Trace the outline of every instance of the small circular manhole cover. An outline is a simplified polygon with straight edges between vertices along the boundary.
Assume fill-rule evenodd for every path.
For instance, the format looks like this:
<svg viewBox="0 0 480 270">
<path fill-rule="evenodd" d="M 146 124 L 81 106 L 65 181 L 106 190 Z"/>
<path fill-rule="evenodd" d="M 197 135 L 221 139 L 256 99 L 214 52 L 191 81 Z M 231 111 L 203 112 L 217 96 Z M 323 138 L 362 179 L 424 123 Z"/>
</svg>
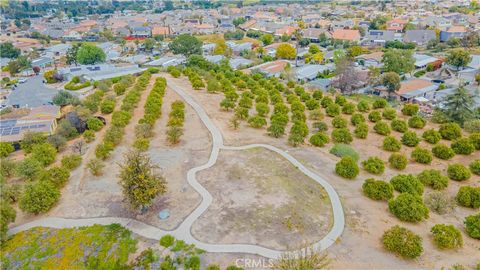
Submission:
<svg viewBox="0 0 480 270">
<path fill-rule="evenodd" d="M 167 219 L 170 215 L 169 209 L 163 209 L 165 210 L 161 210 L 158 215 L 161 220 L 163 220 Z"/>
</svg>

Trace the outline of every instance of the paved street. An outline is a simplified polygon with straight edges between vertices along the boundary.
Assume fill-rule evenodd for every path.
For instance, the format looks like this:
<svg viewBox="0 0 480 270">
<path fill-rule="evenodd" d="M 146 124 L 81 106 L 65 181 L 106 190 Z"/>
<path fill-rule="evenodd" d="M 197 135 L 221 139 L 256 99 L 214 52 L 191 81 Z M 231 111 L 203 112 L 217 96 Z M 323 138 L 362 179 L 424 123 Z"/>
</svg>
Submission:
<svg viewBox="0 0 480 270">
<path fill-rule="evenodd" d="M 18 105 L 21 107 L 33 107 L 40 106 L 46 104 L 51 101 L 53 97 L 59 90 L 52 88 L 41 82 L 44 79 L 42 74 L 40 74 L 32 77 L 28 77 L 26 83 L 18 83 L 16 89 L 11 92 L 7 99 L 6 106 Z"/>
</svg>

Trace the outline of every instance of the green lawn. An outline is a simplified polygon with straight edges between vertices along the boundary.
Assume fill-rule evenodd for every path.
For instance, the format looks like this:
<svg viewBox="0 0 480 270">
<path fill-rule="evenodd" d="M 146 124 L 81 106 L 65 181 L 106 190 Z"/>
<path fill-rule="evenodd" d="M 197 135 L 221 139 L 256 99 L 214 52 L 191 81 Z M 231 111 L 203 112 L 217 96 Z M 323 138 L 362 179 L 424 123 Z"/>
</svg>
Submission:
<svg viewBox="0 0 480 270">
<path fill-rule="evenodd" d="M 117 224 L 105 226 L 97 225 L 86 227 L 82 227 L 74 229 L 56 229 L 41 227 L 33 228 L 27 231 L 18 233 L 8 240 L 1 249 L 1 253 L 2 269 L 117 269 L 121 265 L 125 265 L 128 259 L 129 254 L 136 250 L 136 240 L 133 239 L 130 231 Z"/>
</svg>

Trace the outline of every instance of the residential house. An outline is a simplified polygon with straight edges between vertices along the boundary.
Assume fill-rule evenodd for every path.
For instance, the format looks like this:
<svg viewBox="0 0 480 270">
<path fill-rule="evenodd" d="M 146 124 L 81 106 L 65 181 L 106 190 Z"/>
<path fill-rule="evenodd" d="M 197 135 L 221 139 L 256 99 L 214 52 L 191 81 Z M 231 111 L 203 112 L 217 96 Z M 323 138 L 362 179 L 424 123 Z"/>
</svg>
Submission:
<svg viewBox="0 0 480 270">
<path fill-rule="evenodd" d="M 408 23 L 408 20 L 398 18 L 391 20 L 386 23 L 386 30 L 388 30 L 396 32 L 403 32 L 403 30 Z"/>
<path fill-rule="evenodd" d="M 245 42 L 237 44 L 237 43 L 230 41 L 229 41 L 225 44 L 230 48 L 231 48 L 234 55 L 241 55 L 239 54 L 245 51 L 251 51 L 253 47 L 253 44 L 250 42 Z"/>
<path fill-rule="evenodd" d="M 429 27 L 433 27 L 441 30 L 445 30 L 451 27 L 452 25 L 452 21 L 440 16 L 430 16 L 424 19 L 421 24 L 425 27 L 427 28 Z"/>
<path fill-rule="evenodd" d="M 167 36 L 172 34 L 169 26 L 156 26 L 152 27 L 151 35 L 153 36 Z"/>
<path fill-rule="evenodd" d="M 413 102 L 415 99 L 419 99 L 423 101 L 425 99 L 433 99 L 434 93 L 438 89 L 438 85 L 434 84 L 430 80 L 418 79 L 412 79 L 407 81 L 402 82 L 399 90 L 395 92 L 401 101 Z"/>
<path fill-rule="evenodd" d="M 71 45 L 69 44 L 59 43 L 61 44 L 54 45 L 50 47 L 49 47 L 44 51 L 44 55 L 48 57 L 57 57 L 66 55 L 67 51 L 71 48 Z"/>
<path fill-rule="evenodd" d="M 356 57 L 356 60 L 362 65 L 366 67 L 370 67 L 371 66 L 379 68 L 383 66 L 382 60 L 383 56 L 384 53 L 381 51 L 377 51 L 379 52 L 368 53 L 370 54 L 364 54 Z"/>
<path fill-rule="evenodd" d="M 214 64 L 218 64 L 219 63 L 224 59 L 225 59 L 225 56 L 221 55 L 208 55 L 203 57 L 205 58 L 205 59 L 210 62 Z"/>
<path fill-rule="evenodd" d="M 384 47 L 387 41 L 393 41 L 397 39 L 398 39 L 394 31 L 384 30 L 369 30 L 367 34 L 362 41 L 362 45 L 372 47 L 378 47 L 376 46 Z"/>
<path fill-rule="evenodd" d="M 294 32 L 298 29 L 299 29 L 298 27 L 290 26 L 287 25 L 275 30 L 275 36 L 284 36 L 282 35 L 292 36 Z"/>
<path fill-rule="evenodd" d="M 449 28 L 448 29 L 448 30 L 440 32 L 440 40 L 441 42 L 445 42 L 449 40 L 451 38 L 462 38 L 467 35 L 467 31 L 465 27 L 463 26 L 453 26 Z"/>
<path fill-rule="evenodd" d="M 51 66 L 54 64 L 54 60 L 52 58 L 44 56 L 45 57 L 42 57 L 35 59 L 31 61 L 31 66 L 34 67 L 36 66 L 41 68 L 42 69 L 46 68 L 47 67 Z"/>
<path fill-rule="evenodd" d="M 141 27 L 134 27 L 130 36 L 136 38 L 146 38 L 151 37 L 151 29 L 152 28 L 143 26 Z"/>
<path fill-rule="evenodd" d="M 214 43 L 205 43 L 207 44 L 203 44 L 202 47 L 203 54 L 206 55 L 212 54 L 216 46 L 216 44 Z"/>
<path fill-rule="evenodd" d="M 254 62 L 250 60 L 240 57 L 236 57 L 229 60 L 229 64 L 232 69 L 241 69 L 249 66 Z"/>
<path fill-rule="evenodd" d="M 361 38 L 360 32 L 357 30 L 342 29 L 338 29 L 334 31 L 333 30 L 332 37 L 333 39 L 340 40 L 356 42 L 359 42 Z"/>
<path fill-rule="evenodd" d="M 442 60 L 435 57 L 424 54 L 419 54 L 415 53 L 414 52 L 413 57 L 415 60 L 415 67 L 418 69 L 425 68 L 430 64 L 435 66 L 440 67 L 443 61 Z"/>
<path fill-rule="evenodd" d="M 144 66 L 155 67 L 164 67 L 181 65 L 185 63 L 186 62 L 186 58 L 183 56 L 178 55 L 176 56 L 165 56 L 163 57 L 144 64 Z"/>
<path fill-rule="evenodd" d="M 290 62 L 285 60 L 275 60 L 277 61 L 268 62 L 252 67 L 244 71 L 247 72 L 247 73 L 257 71 L 263 74 L 268 77 L 280 77 L 281 74 L 285 72 L 285 68 L 290 65 Z"/>
<path fill-rule="evenodd" d="M 96 81 L 100 80 L 107 79 L 129 75 L 133 75 L 138 74 L 146 70 L 138 67 L 138 65 L 129 65 L 117 66 L 110 64 L 99 64 L 97 65 L 82 65 L 63 68 L 59 69 L 57 72 L 63 76 L 64 80 L 69 81 L 74 77 L 78 76 L 86 80 L 92 81 Z"/>
<path fill-rule="evenodd" d="M 429 41 L 434 40 L 437 38 L 434 30 L 407 30 L 404 36 L 403 41 L 406 42 L 411 42 L 416 44 L 420 46 L 426 45 Z"/>
<path fill-rule="evenodd" d="M 314 43 L 318 43 L 320 41 L 320 37 L 323 33 L 327 39 L 331 38 L 332 36 L 326 29 L 314 28 L 308 28 L 303 30 L 303 37 L 308 39 L 312 42 Z"/>
<path fill-rule="evenodd" d="M 299 81 L 308 82 L 316 79 L 319 73 L 322 73 L 327 70 L 332 71 L 336 68 L 332 64 L 326 65 L 310 64 L 306 64 L 306 65 L 299 67 L 295 69 L 295 78 Z"/>
</svg>

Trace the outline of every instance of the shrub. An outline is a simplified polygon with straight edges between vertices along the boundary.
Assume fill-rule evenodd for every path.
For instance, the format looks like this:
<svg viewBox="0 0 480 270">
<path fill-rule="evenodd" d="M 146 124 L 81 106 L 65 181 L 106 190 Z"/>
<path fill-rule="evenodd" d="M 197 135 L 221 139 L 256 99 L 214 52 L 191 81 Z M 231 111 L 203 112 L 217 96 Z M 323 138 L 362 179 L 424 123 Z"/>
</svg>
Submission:
<svg viewBox="0 0 480 270">
<path fill-rule="evenodd" d="M 348 124 L 347 120 L 344 118 L 340 116 L 335 116 L 332 120 L 332 124 L 334 128 L 346 128 Z"/>
<path fill-rule="evenodd" d="M 456 196 L 456 201 L 457 201 L 459 205 L 466 207 L 473 208 L 480 208 L 480 187 L 461 186 Z"/>
<path fill-rule="evenodd" d="M 366 180 L 362 186 L 362 188 L 364 195 L 374 200 L 386 200 L 384 201 L 391 199 L 393 196 L 393 188 L 391 184 L 381 180 L 377 180 L 370 178 L 371 179 L 366 179 Z"/>
<path fill-rule="evenodd" d="M 427 149 L 421 148 L 422 147 L 416 147 L 412 152 L 411 154 L 411 158 L 415 161 L 422 164 L 430 164 L 432 160 L 432 156 L 431 152 Z"/>
<path fill-rule="evenodd" d="M 433 235 L 433 239 L 436 246 L 441 249 L 454 249 L 459 248 L 463 246 L 463 239 L 460 231 L 452 225 L 438 224 L 432 227 L 431 231 Z"/>
<path fill-rule="evenodd" d="M 476 132 L 478 133 L 474 133 L 469 136 L 469 139 L 470 141 L 474 146 L 476 150 L 480 150 L 480 132 Z"/>
<path fill-rule="evenodd" d="M 465 122 L 464 124 L 464 128 L 467 132 L 472 133 L 480 133 L 480 119 L 473 119 L 475 120 L 470 120 Z"/>
<path fill-rule="evenodd" d="M 258 116 L 253 116 L 248 119 L 248 123 L 249 123 L 251 127 L 256 128 L 261 128 L 265 126 L 266 126 L 267 122 L 265 118 L 257 115 Z"/>
<path fill-rule="evenodd" d="M 349 102 L 348 102 L 344 104 L 342 108 L 342 113 L 350 115 L 354 113 L 356 108 L 354 104 Z"/>
<path fill-rule="evenodd" d="M 101 160 L 97 159 L 92 159 L 87 163 L 87 167 L 93 176 L 100 176 L 103 174 L 103 170 L 105 166 Z"/>
<path fill-rule="evenodd" d="M 479 214 L 467 216 L 465 219 L 464 223 L 466 227 L 466 231 L 469 236 L 475 239 L 480 239 L 480 213 L 477 213 Z"/>
<path fill-rule="evenodd" d="M 129 112 L 125 111 L 116 111 L 112 113 L 112 118 L 111 122 L 113 126 L 121 127 L 125 127 L 129 122 L 131 118 L 131 114 Z"/>
<path fill-rule="evenodd" d="M 323 119 L 324 117 L 324 115 L 321 109 L 314 109 L 316 110 L 312 110 L 309 115 L 309 119 L 318 121 Z M 289 111 L 285 112 L 286 113 Z"/>
<path fill-rule="evenodd" d="M 15 150 L 12 144 L 8 142 L 0 142 L 0 157 L 6 157 Z"/>
<path fill-rule="evenodd" d="M 402 136 L 401 140 L 403 144 L 410 147 L 414 147 L 418 145 L 420 141 L 420 140 L 415 132 L 411 131 L 406 131 Z"/>
<path fill-rule="evenodd" d="M 402 133 L 406 132 L 408 130 L 407 123 L 403 120 L 397 119 L 393 119 L 391 123 L 391 128 L 396 131 Z"/>
<path fill-rule="evenodd" d="M 60 135 L 68 139 L 71 139 L 77 136 L 78 135 L 78 131 L 68 119 L 61 119 L 59 123 L 56 130 L 56 134 Z"/>
<path fill-rule="evenodd" d="M 401 143 L 395 138 L 391 136 L 386 136 L 383 142 L 383 149 L 387 151 L 396 152 L 400 151 L 401 147 Z"/>
<path fill-rule="evenodd" d="M 46 212 L 52 208 L 60 198 L 60 192 L 53 184 L 48 181 L 40 181 L 35 183 L 27 185 L 27 186 L 20 200 L 20 208 L 24 211 L 28 213 L 38 214 L 41 213 Z"/>
<path fill-rule="evenodd" d="M 86 123 L 89 130 L 98 131 L 104 126 L 104 124 L 101 120 L 96 117 L 92 117 L 88 119 Z"/>
<path fill-rule="evenodd" d="M 398 153 L 392 153 L 394 154 L 390 155 L 389 160 L 390 167 L 395 168 L 393 169 L 401 170 L 405 169 L 408 163 L 407 157 L 405 155 Z"/>
<path fill-rule="evenodd" d="M 391 120 L 395 119 L 397 115 L 396 114 L 396 110 L 392 108 L 385 108 L 382 114 L 383 118 L 390 120 Z"/>
<path fill-rule="evenodd" d="M 433 129 L 428 129 L 430 130 L 426 130 L 422 135 L 422 138 L 426 141 L 431 144 L 435 144 L 439 142 L 441 139 L 442 138 L 439 132 Z"/>
<path fill-rule="evenodd" d="M 43 143 L 35 145 L 34 145 L 32 149 L 32 158 L 36 159 L 37 160 L 44 166 L 50 165 L 50 164 L 54 162 L 57 154 L 57 150 L 51 144 L 47 143 Z"/>
<path fill-rule="evenodd" d="M 369 113 L 368 118 L 371 122 L 377 122 L 381 120 L 382 118 L 381 113 L 378 111 L 373 111 Z"/>
<path fill-rule="evenodd" d="M 469 165 L 470 170 L 473 174 L 480 175 L 480 159 L 475 159 L 477 160 L 472 161 Z"/>
<path fill-rule="evenodd" d="M 324 132 L 328 130 L 328 125 L 324 122 L 318 121 L 320 122 L 315 122 L 312 124 L 313 128 L 317 129 L 318 132 Z"/>
<path fill-rule="evenodd" d="M 425 202 L 425 203 L 429 208 L 431 210 L 441 215 L 445 214 L 451 211 L 455 207 L 455 203 L 453 199 L 449 197 L 447 193 L 445 192 L 436 191 L 426 195 Z"/>
<path fill-rule="evenodd" d="M 361 123 L 365 123 L 365 119 L 363 115 L 364 114 L 356 113 L 351 116 L 351 124 L 355 126 L 356 126 Z"/>
<path fill-rule="evenodd" d="M 348 156 L 355 160 L 355 161 L 359 159 L 359 154 L 350 146 L 346 144 L 335 144 L 331 149 L 329 152 L 329 153 L 341 158 L 344 157 Z"/>
<path fill-rule="evenodd" d="M 173 246 L 174 242 L 175 242 L 175 238 L 171 235 L 167 234 L 167 235 L 162 236 L 159 242 L 161 246 L 166 247 L 164 248 L 168 248 L 172 246 Z"/>
<path fill-rule="evenodd" d="M 423 170 L 420 174 L 416 175 L 418 179 L 425 185 L 429 186 L 435 190 L 441 190 L 445 189 L 448 185 L 448 181 L 449 181 L 448 177 L 442 175 L 440 171 L 438 170 L 433 169 Z"/>
<path fill-rule="evenodd" d="M 444 123 L 446 124 L 442 124 L 439 129 L 439 133 L 441 134 L 442 138 L 448 140 L 452 140 L 460 138 L 462 136 L 461 127 L 456 123 Z"/>
<path fill-rule="evenodd" d="M 346 96 L 341 95 L 337 95 L 335 98 L 335 103 L 341 106 L 345 105 L 347 101 L 345 97 Z"/>
<path fill-rule="evenodd" d="M 458 181 L 462 181 L 467 180 L 471 177 L 471 173 L 470 172 L 464 165 L 457 163 L 456 164 L 452 164 L 448 165 L 447 172 L 448 177 L 453 180 Z"/>
<path fill-rule="evenodd" d="M 331 134 L 333 142 L 338 143 L 343 143 L 348 144 L 352 142 L 353 140 L 353 138 L 350 132 L 347 128 L 342 128 L 338 129 L 334 129 Z"/>
<path fill-rule="evenodd" d="M 41 171 L 43 166 L 42 165 L 38 160 L 32 157 L 27 157 L 16 166 L 16 174 L 28 180 L 34 180 L 38 175 Z M 3 164 L 4 160 L 2 160 Z"/>
<path fill-rule="evenodd" d="M 433 147 L 432 148 L 432 152 L 435 157 L 445 160 L 451 159 L 455 154 L 455 153 L 451 148 L 446 145 L 442 144 L 438 144 Z"/>
<path fill-rule="evenodd" d="M 72 170 L 76 168 L 81 165 L 82 158 L 80 155 L 76 154 L 70 154 L 64 156 L 61 161 L 62 166 L 70 170 Z"/>
<path fill-rule="evenodd" d="M 47 138 L 47 142 L 53 146 L 54 148 L 58 150 L 63 149 L 66 144 L 66 138 L 61 135 L 57 134 L 53 134 Z"/>
<path fill-rule="evenodd" d="M 326 144 L 329 143 L 329 136 L 324 133 L 318 132 L 310 137 L 309 142 L 313 145 L 318 147 L 322 147 Z"/>
<path fill-rule="evenodd" d="M 83 136 L 86 142 L 89 143 L 94 141 L 95 139 L 95 131 L 91 130 L 85 130 L 83 134 Z"/>
<path fill-rule="evenodd" d="M 394 199 L 390 199 L 388 203 L 389 211 L 402 221 L 411 222 L 418 222 L 429 217 L 429 210 L 424 204 L 420 196 L 407 193 L 402 193 Z"/>
<path fill-rule="evenodd" d="M 359 173 L 359 169 L 357 164 L 355 160 L 349 156 L 344 156 L 336 165 L 335 170 L 337 174 L 343 177 L 348 179 L 352 179 L 356 177 Z"/>
<path fill-rule="evenodd" d="M 383 246 L 389 251 L 394 253 L 399 256 L 408 259 L 413 259 L 421 255 L 423 251 L 422 238 L 411 231 L 405 228 L 399 226 L 395 226 L 390 229 L 384 232 L 382 239 Z"/>
<path fill-rule="evenodd" d="M 334 103 L 331 97 L 327 96 L 325 96 L 321 101 L 321 105 L 323 108 L 327 108 L 329 106 Z"/>
<path fill-rule="evenodd" d="M 373 127 L 377 134 L 384 135 L 384 136 L 389 135 L 391 131 L 389 126 L 386 122 L 380 121 L 378 121 Z"/>
<path fill-rule="evenodd" d="M 105 100 L 100 104 L 100 111 L 104 114 L 109 114 L 113 112 L 115 107 L 115 101 L 113 100 L 107 100 L 109 99 Z"/>
<path fill-rule="evenodd" d="M 385 108 L 387 105 L 388 104 L 386 100 L 382 98 L 379 98 L 374 101 L 372 105 L 374 109 L 376 109 Z"/>
<path fill-rule="evenodd" d="M 39 179 L 41 181 L 48 181 L 58 188 L 62 188 L 68 180 L 70 176 L 70 173 L 68 169 L 64 167 L 60 167 L 56 166 L 44 171 L 40 174 Z"/>
<path fill-rule="evenodd" d="M 363 100 L 362 100 L 358 102 L 357 106 L 357 110 L 361 112 L 366 112 L 370 110 L 370 105 L 367 101 Z"/>
<path fill-rule="evenodd" d="M 426 124 L 426 120 L 419 116 L 414 116 L 410 118 L 409 118 L 408 122 L 408 126 L 412 128 L 418 129 L 422 129 Z"/>
<path fill-rule="evenodd" d="M 331 117 L 338 116 L 340 113 L 340 106 L 336 104 L 333 104 L 329 105 L 326 109 L 326 114 Z"/>
<path fill-rule="evenodd" d="M 413 116 L 417 114 L 419 110 L 419 105 L 417 104 L 408 103 L 403 106 L 401 112 L 402 110 L 402 114 L 408 116 Z"/>
<path fill-rule="evenodd" d="M 364 139 L 367 138 L 369 129 L 368 130 L 368 125 L 365 123 L 361 123 L 357 125 L 354 131 L 354 134 L 356 138 Z"/>
<path fill-rule="evenodd" d="M 375 174 L 381 174 L 383 173 L 385 168 L 384 163 L 382 160 L 377 157 L 371 157 L 366 160 L 362 162 L 362 165 L 365 170 L 370 173 Z"/>
<path fill-rule="evenodd" d="M 316 100 L 314 99 L 310 99 L 306 101 L 305 104 L 308 110 L 312 111 L 313 110 L 318 109 L 320 107 L 320 103 Z"/>
<path fill-rule="evenodd" d="M 424 188 L 423 184 L 422 183 L 418 178 L 413 175 L 409 174 L 401 174 L 394 176 L 390 181 L 395 190 L 401 193 L 408 193 L 421 196 L 423 194 Z"/>
<path fill-rule="evenodd" d="M 475 151 L 475 147 L 468 138 L 460 138 L 456 140 L 451 144 L 452 151 L 453 150 L 456 154 L 469 155 Z"/>
<path fill-rule="evenodd" d="M 25 131 L 23 138 L 20 143 L 21 149 L 25 151 L 25 153 L 29 153 L 31 152 L 34 145 L 46 142 L 47 141 L 47 137 L 43 134 L 41 132 L 37 132 L 27 131 L 26 133 Z"/>
<path fill-rule="evenodd" d="M 140 151 L 144 151 L 148 150 L 150 143 L 149 139 L 145 138 L 138 138 L 134 141 L 133 146 L 133 147 Z"/>
</svg>

